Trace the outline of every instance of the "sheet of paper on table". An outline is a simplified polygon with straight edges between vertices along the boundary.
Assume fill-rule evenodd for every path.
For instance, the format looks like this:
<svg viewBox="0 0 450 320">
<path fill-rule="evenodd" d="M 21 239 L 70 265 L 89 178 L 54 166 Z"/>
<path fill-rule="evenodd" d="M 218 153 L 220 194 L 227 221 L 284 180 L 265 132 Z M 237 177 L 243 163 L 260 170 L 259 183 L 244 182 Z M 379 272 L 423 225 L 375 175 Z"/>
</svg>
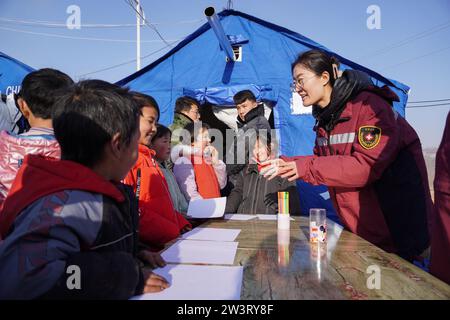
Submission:
<svg viewBox="0 0 450 320">
<path fill-rule="evenodd" d="M 246 214 L 225 214 L 224 219 L 227 220 L 234 220 L 245 221 L 253 219 L 257 217 L 256 215 Z"/>
<path fill-rule="evenodd" d="M 272 220 L 276 221 L 277 219 L 277 215 L 275 214 L 257 214 L 259 215 L 255 215 L 257 216 L 259 220 Z M 291 216 L 290 219 L 290 220 L 294 220 Z"/>
<path fill-rule="evenodd" d="M 168 280 L 171 286 L 161 292 L 145 294 L 133 297 L 132 300 L 239 300 L 242 286 L 243 270 L 243 266 L 209 266 L 187 265 L 178 264 L 174 265 L 169 264 L 162 268 L 157 269 L 153 271 Z"/>
<path fill-rule="evenodd" d="M 160 254 L 167 263 L 190 263 L 213 264 L 233 264 L 238 245 L 238 242 L 224 242 L 212 241 L 190 240 L 178 240 L 171 246 Z"/>
<path fill-rule="evenodd" d="M 220 241 L 234 241 L 240 232 L 240 229 L 231 229 L 209 228 L 201 228 L 197 227 L 190 231 L 181 235 L 181 238 L 188 240 L 199 240 Z"/>
<path fill-rule="evenodd" d="M 187 215 L 191 218 L 218 218 L 223 217 L 225 211 L 226 201 L 226 197 L 219 197 L 221 198 L 204 199 L 190 200 Z"/>
</svg>

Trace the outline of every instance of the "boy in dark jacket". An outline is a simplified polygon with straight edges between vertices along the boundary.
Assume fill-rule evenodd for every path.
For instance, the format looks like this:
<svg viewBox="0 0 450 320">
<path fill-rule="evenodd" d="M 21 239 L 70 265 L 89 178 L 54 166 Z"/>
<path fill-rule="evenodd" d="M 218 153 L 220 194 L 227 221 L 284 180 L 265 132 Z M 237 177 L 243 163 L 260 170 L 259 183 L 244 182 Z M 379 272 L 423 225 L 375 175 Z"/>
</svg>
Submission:
<svg viewBox="0 0 450 320">
<path fill-rule="evenodd" d="M 136 294 L 159 291 L 169 286 L 164 279 L 144 269 L 137 257 L 147 258 L 150 254 L 138 251 L 138 216 L 135 196 L 129 188 L 119 183 L 125 176 L 137 158 L 139 133 L 139 110 L 129 97 L 127 90 L 99 80 L 82 81 L 68 90 L 56 103 L 52 115 L 54 131 L 61 148 L 61 161 L 34 155 L 27 155 L 0 213 L 0 235 L 4 239 L 0 246 L 0 299 L 66 299 L 70 298 L 87 299 L 127 299 Z"/>
<path fill-rule="evenodd" d="M 257 164 L 249 164 L 243 169 L 237 177 L 235 185 L 227 199 L 226 210 L 227 213 L 260 214 L 278 214 L 278 200 L 277 193 L 284 191 L 289 192 L 289 202 L 290 214 L 295 215 L 300 215 L 300 208 L 299 197 L 295 182 L 289 182 L 286 180 L 279 178 L 270 181 L 265 178 L 259 173 L 259 169 Z M 269 139 L 268 141 L 262 136 L 257 136 L 256 143 L 253 152 L 254 159 L 257 162 L 265 161 L 273 157 L 271 153 L 272 147 Z"/>
<path fill-rule="evenodd" d="M 271 128 L 269 122 L 264 116 L 264 106 L 257 103 L 255 95 L 249 90 L 244 90 L 235 94 L 233 98 L 235 104 L 238 112 L 237 123 L 238 130 L 232 145 L 226 157 L 227 171 L 231 183 L 235 185 L 239 175 L 249 163 L 249 160 L 255 141 L 257 135 L 263 135 L 270 138 L 271 132 Z"/>
</svg>

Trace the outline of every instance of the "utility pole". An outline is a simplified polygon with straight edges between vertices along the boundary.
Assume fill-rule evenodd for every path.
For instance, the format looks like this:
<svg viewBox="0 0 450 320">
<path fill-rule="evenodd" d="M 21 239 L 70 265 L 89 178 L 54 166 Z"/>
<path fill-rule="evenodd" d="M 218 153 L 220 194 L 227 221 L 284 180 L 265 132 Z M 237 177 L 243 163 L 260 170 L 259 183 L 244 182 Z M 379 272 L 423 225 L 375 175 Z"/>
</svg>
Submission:
<svg viewBox="0 0 450 320">
<path fill-rule="evenodd" d="M 140 36 L 141 20 L 141 16 L 139 16 L 143 13 L 141 11 L 140 0 L 135 0 L 136 6 L 136 37 L 137 41 L 136 42 L 136 69 L 138 72 L 141 68 L 141 55 Z"/>
</svg>

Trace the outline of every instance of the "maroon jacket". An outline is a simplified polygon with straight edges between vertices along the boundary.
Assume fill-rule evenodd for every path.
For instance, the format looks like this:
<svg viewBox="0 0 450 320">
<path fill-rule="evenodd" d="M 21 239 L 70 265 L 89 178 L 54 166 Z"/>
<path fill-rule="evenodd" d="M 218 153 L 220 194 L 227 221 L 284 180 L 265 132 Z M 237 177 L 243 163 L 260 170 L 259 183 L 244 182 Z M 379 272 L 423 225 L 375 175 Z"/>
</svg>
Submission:
<svg viewBox="0 0 450 320">
<path fill-rule="evenodd" d="M 433 275 L 450 284 L 450 111 L 447 119 L 442 141 L 438 150 L 436 157 L 436 171 L 434 183 L 435 199 L 435 214 L 432 225 L 431 252 L 431 261 L 430 270 Z"/>
<path fill-rule="evenodd" d="M 345 227 L 370 242 L 389 252 L 395 252 L 405 258 L 410 259 L 424 251 L 429 245 L 428 218 L 432 211 L 432 203 L 428 183 L 426 169 L 419 139 L 413 128 L 391 108 L 392 101 L 398 99 L 395 94 L 386 87 L 382 89 L 370 86 L 357 94 L 346 103 L 333 128 L 329 131 L 319 125 L 315 127 L 317 137 L 313 156 L 302 156 L 283 159 L 296 161 L 298 172 L 301 179 L 314 185 L 324 184 L 328 186 L 330 195 L 340 219 Z"/>
</svg>

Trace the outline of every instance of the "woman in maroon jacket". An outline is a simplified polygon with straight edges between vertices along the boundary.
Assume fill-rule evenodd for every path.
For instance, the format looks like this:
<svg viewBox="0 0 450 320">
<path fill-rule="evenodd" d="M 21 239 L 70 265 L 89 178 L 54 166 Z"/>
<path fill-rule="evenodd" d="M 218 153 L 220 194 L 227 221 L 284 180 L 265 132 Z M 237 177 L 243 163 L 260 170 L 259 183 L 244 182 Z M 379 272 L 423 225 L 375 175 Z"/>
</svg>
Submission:
<svg viewBox="0 0 450 320">
<path fill-rule="evenodd" d="M 392 109 L 392 101 L 398 101 L 398 97 L 387 87 L 379 88 L 373 85 L 369 76 L 361 71 L 346 70 L 338 77 L 338 61 L 320 50 L 311 50 L 300 55 L 292 66 L 294 81 L 293 87 L 301 97 L 305 106 L 313 106 L 313 114 L 317 121 L 314 129 L 317 136 L 314 151 L 314 155 L 271 160 L 264 163 L 266 177 L 280 176 L 291 180 L 300 179 L 315 185 L 323 184 L 328 186 L 331 198 L 338 214 L 345 227 L 372 243 L 389 252 L 394 252 L 409 260 L 422 253 L 429 245 L 428 219 L 432 212 L 432 204 L 420 141 L 414 129 Z"/>
<path fill-rule="evenodd" d="M 433 275 L 450 284 L 450 111 L 447 117 L 446 125 L 441 143 L 436 156 L 436 171 L 434 183 L 435 199 L 435 206 L 436 210 L 432 225 L 431 250 L 431 261 L 430 270 Z"/>
</svg>

